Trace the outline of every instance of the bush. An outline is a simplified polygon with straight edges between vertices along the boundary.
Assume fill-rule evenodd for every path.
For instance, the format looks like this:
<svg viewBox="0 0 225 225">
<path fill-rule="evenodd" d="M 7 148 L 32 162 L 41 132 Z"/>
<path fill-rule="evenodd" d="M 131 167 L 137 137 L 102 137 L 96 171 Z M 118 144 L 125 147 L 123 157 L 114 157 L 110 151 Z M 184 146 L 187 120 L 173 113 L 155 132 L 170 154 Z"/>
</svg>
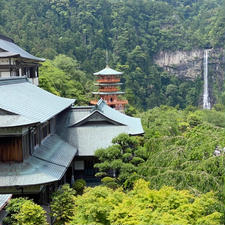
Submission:
<svg viewBox="0 0 225 225">
<path fill-rule="evenodd" d="M 8 215 L 4 220 L 4 224 L 11 225 L 39 225 L 39 224 L 43 225 L 47 225 L 47 221 L 46 219 L 45 212 L 42 207 L 36 204 L 31 200 L 29 200 L 25 198 L 16 198 L 11 200 L 6 208 L 6 210 L 9 214 Z"/>
<path fill-rule="evenodd" d="M 21 197 L 19 198 L 11 199 L 9 203 L 6 208 L 6 210 L 8 214 L 8 215 L 4 220 L 4 224 L 11 225 L 11 224 L 15 224 L 17 220 L 16 221 L 15 215 L 18 214 L 23 204 L 27 201 L 29 201 L 25 198 L 21 198 Z"/>
<path fill-rule="evenodd" d="M 51 207 L 52 217 L 53 215 L 56 219 L 54 224 L 57 225 L 63 225 L 67 223 L 74 214 L 75 198 L 76 191 L 71 188 L 70 188 L 68 184 L 66 184 L 62 186 L 62 188 L 57 191 L 53 194 L 52 201 L 50 205 Z"/>
<path fill-rule="evenodd" d="M 191 127 L 193 127 L 197 126 L 202 123 L 201 119 L 198 115 L 194 113 L 190 113 L 187 119 L 189 124 L 190 124 Z"/>
<path fill-rule="evenodd" d="M 29 201 L 27 200 L 22 206 L 18 214 L 15 215 L 16 220 L 17 218 L 17 223 L 15 224 L 22 225 L 47 225 L 46 214 L 44 210 L 41 206 L 34 203 L 35 202 Z"/>
<path fill-rule="evenodd" d="M 83 193 L 83 191 L 86 185 L 86 181 L 83 179 L 77 179 L 72 186 L 72 187 L 76 192 L 78 194 L 82 195 Z"/>
<path fill-rule="evenodd" d="M 109 177 L 105 177 L 101 179 L 102 184 L 107 187 L 113 189 L 115 189 L 119 187 L 119 185 L 117 183 L 115 178 Z"/>
</svg>

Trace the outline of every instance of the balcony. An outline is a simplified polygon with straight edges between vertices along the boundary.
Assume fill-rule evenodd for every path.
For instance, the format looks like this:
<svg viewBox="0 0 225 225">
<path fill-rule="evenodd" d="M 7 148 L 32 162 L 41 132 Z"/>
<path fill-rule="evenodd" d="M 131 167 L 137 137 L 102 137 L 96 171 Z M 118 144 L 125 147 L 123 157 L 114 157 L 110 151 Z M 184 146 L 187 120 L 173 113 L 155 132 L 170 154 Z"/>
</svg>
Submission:
<svg viewBox="0 0 225 225">
<path fill-rule="evenodd" d="M 108 105 L 110 106 L 115 105 L 123 105 L 128 104 L 128 101 L 126 100 L 122 100 L 108 101 L 104 100 L 107 104 Z M 96 105 L 98 101 L 99 100 L 93 100 L 89 102 L 93 105 Z"/>
<path fill-rule="evenodd" d="M 98 90 L 101 92 L 115 92 L 120 91 L 116 88 L 102 88 Z"/>
<path fill-rule="evenodd" d="M 120 81 L 119 77 L 118 79 L 97 79 L 96 81 L 100 83 L 116 83 L 120 82 Z"/>
</svg>

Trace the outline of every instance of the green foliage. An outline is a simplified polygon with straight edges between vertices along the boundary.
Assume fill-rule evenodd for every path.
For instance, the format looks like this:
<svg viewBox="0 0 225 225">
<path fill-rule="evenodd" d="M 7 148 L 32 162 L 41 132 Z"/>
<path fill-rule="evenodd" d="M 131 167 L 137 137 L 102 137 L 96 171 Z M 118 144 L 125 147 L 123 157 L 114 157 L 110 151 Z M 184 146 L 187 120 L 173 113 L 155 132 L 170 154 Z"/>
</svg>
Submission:
<svg viewBox="0 0 225 225">
<path fill-rule="evenodd" d="M 186 225 L 191 224 L 195 225 L 204 224 L 210 225 L 219 224 L 222 222 L 222 214 L 217 210 L 220 206 L 219 202 L 215 199 L 215 195 L 211 192 L 197 196 L 195 196 L 188 191 L 184 190 L 179 191 L 171 187 L 165 186 L 159 190 L 149 189 L 149 183 L 143 180 L 136 181 L 133 189 L 125 193 L 120 189 L 114 190 L 104 187 L 87 188 L 83 195 L 76 198 L 75 214 L 70 223 L 71 225 L 80 224 L 133 224 L 131 225 L 140 224 L 182 224 Z"/>
<path fill-rule="evenodd" d="M 114 188 L 118 185 L 116 185 L 116 181 L 120 184 L 126 184 L 124 183 L 131 175 L 137 171 L 137 166 L 145 162 L 146 158 L 142 151 L 138 138 L 130 136 L 126 134 L 121 134 L 112 140 L 113 145 L 105 149 L 100 149 L 95 152 L 95 156 L 99 159 L 100 162 L 95 164 L 95 167 L 99 169 L 99 173 L 96 174 L 96 176 L 100 176 L 104 175 L 118 178 L 109 184 Z M 128 188 L 132 186 L 132 182 L 130 184 L 125 186 Z M 138 148 L 139 145 L 140 151 Z M 104 177 L 103 180 L 104 182 Z"/>
<path fill-rule="evenodd" d="M 119 187 L 120 186 L 116 183 L 116 179 L 111 177 L 105 177 L 101 179 L 102 184 L 107 187 L 113 189 L 115 189 Z"/>
<path fill-rule="evenodd" d="M 15 217 L 17 221 L 17 223 L 15 224 L 22 225 L 38 225 L 43 224 L 41 225 L 46 225 L 48 224 L 46 218 L 46 213 L 42 207 L 36 204 L 31 201 L 26 201 L 21 207 L 20 211 L 19 212 Z"/>
<path fill-rule="evenodd" d="M 28 201 L 27 199 L 23 198 L 14 198 L 16 199 L 11 199 L 9 203 L 6 208 L 6 210 L 8 214 L 8 215 L 4 220 L 5 223 L 10 225 L 15 224 L 17 220 L 16 219 L 15 217 L 19 212 L 23 204 L 27 201 Z"/>
<path fill-rule="evenodd" d="M 16 198 L 11 200 L 10 201 L 8 205 L 7 204 L 6 211 L 8 212 L 8 216 L 4 219 L 4 224 L 13 225 L 17 224 L 18 225 L 41 225 L 39 224 L 47 225 L 47 222 L 45 212 L 42 207 L 36 204 L 32 201 L 24 198 Z"/>
<path fill-rule="evenodd" d="M 83 194 L 84 189 L 86 185 L 86 181 L 83 179 L 77 179 L 76 181 L 75 179 L 74 185 L 73 183 L 72 187 L 76 192 L 78 194 Z"/>
<path fill-rule="evenodd" d="M 90 97 L 89 98 L 90 92 L 85 92 L 91 88 L 89 83 L 83 72 L 79 68 L 77 61 L 71 58 L 64 55 L 57 55 L 53 61 L 47 60 L 41 65 L 40 71 L 39 86 L 44 89 L 54 94 L 59 95 L 63 97 L 74 98 L 76 99 L 78 104 L 88 104 Z"/>
<path fill-rule="evenodd" d="M 105 67 L 105 49 L 109 51 L 109 63 L 112 67 L 124 71 L 123 85 L 122 89 L 126 90 L 126 97 L 135 109 L 147 109 L 166 104 L 172 106 L 179 105 L 180 109 L 192 105 L 198 106 L 202 88 L 201 75 L 194 81 L 172 76 L 164 72 L 153 63 L 156 55 L 161 51 L 189 50 L 216 47 L 224 47 L 224 4 L 222 0 L 185 1 L 171 0 L 150 1 L 142 0 L 119 1 L 105 0 L 51 0 L 47 1 L 43 0 L 12 0 L 8 1 L 2 0 L 0 6 L 0 32 L 11 37 L 22 47 L 32 53 L 55 61 L 53 66 L 63 71 L 64 75 L 55 69 L 47 74 L 41 68 L 41 86 L 54 93 L 58 93 L 62 96 L 78 98 L 78 104 L 87 104 L 90 98 L 90 94 L 93 89 L 91 74 Z M 127 113 L 132 114 L 136 111 L 128 107 Z M 223 100 L 218 93 L 218 102 Z M 65 76 L 70 75 L 71 83 Z"/>
<path fill-rule="evenodd" d="M 165 185 L 170 185 L 180 189 L 187 189 L 194 193 L 203 193 L 214 190 L 222 200 L 224 165 L 223 163 L 225 159 L 223 155 L 216 157 L 213 154 L 217 145 L 222 149 L 225 145 L 224 137 L 225 135 L 224 113 L 215 111 L 203 110 L 197 110 L 192 107 L 182 111 L 171 107 L 162 106 L 159 108 L 155 108 L 144 113 L 140 114 L 146 131 L 144 148 L 148 158 L 145 163 L 141 163 L 136 170 L 139 176 L 147 178 L 150 182 L 152 188 L 159 188 Z"/>
<path fill-rule="evenodd" d="M 75 195 L 76 191 L 71 188 L 70 188 L 68 184 L 66 184 L 62 186 L 62 188 L 55 192 L 52 197 L 52 201 L 50 205 L 51 206 L 51 210 L 52 216 L 56 217 L 55 218 L 55 223 L 53 224 L 59 225 L 63 225 L 67 223 L 74 214 L 74 208 L 73 210 L 75 203 Z"/>
</svg>

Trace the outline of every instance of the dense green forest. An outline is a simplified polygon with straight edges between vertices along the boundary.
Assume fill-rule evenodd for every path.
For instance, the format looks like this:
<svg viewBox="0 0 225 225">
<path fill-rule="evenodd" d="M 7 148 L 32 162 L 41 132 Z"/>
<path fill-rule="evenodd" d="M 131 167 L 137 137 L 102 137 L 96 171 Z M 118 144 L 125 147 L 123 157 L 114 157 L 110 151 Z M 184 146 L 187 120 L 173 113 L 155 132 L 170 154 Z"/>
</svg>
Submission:
<svg viewBox="0 0 225 225">
<path fill-rule="evenodd" d="M 213 110 L 199 110 L 193 107 L 189 107 L 184 110 L 180 110 L 170 106 L 161 106 L 139 114 L 142 119 L 145 132 L 144 136 L 137 137 L 121 134 L 113 140 L 113 145 L 105 149 L 100 149 L 95 152 L 100 162 L 94 165 L 100 170 L 96 175 L 101 177 L 101 184 L 96 187 L 85 187 L 85 181 L 78 178 L 71 188 L 66 184 L 52 196 L 51 207 L 51 213 L 55 218 L 55 225 L 70 224 L 144 224 L 173 225 L 177 224 L 188 225 L 217 225 L 224 224 L 224 204 L 225 192 L 224 188 L 225 140 L 225 115 L 220 105 L 216 105 Z M 40 224 L 40 219 L 45 225 L 43 211 L 29 200 L 19 199 L 13 199 L 7 208 L 10 216 L 6 218 L 9 224 Z M 215 154 L 216 148 L 221 154 Z"/>
<path fill-rule="evenodd" d="M 151 0 L 75 0 L 13 0 L 9 1 L 1 0 L 0 5 L 0 33 L 10 36 L 17 43 L 33 54 L 52 60 L 59 54 L 63 54 L 78 62 L 79 68 L 88 78 L 85 82 L 92 81 L 92 73 L 102 69 L 105 65 L 105 50 L 109 51 L 109 61 L 111 66 L 125 72 L 123 89 L 126 89 L 126 96 L 130 104 L 140 109 L 147 109 L 164 104 L 174 106 L 179 105 L 182 109 L 189 105 L 198 105 L 202 88 L 201 77 L 195 81 L 171 76 L 164 72 L 153 63 L 153 57 L 162 50 L 188 50 L 197 48 L 224 47 L 225 7 L 224 1 L 220 0 L 159 0 L 155 1 Z M 80 98 L 87 98 L 81 87 Z M 59 93 L 65 96 L 72 96 L 67 93 Z"/>
<path fill-rule="evenodd" d="M 95 88 L 92 74 L 105 66 L 106 49 L 109 54 L 109 63 L 111 67 L 124 72 L 122 88 L 126 91 L 126 96 L 131 106 L 126 112 L 141 118 L 146 134 L 141 137 L 131 137 L 123 133 L 113 140 L 113 145 L 106 149 L 100 149 L 95 153 L 100 162 L 94 165 L 100 171 L 96 175 L 102 178 L 102 186 L 83 190 L 75 191 L 65 185 L 52 199 L 52 212 L 58 224 L 116 224 L 175 224 L 224 224 L 224 187 L 225 107 L 225 91 L 219 104 L 215 104 L 212 110 L 201 110 L 197 108 L 202 94 L 203 80 L 200 76 L 193 80 L 172 76 L 154 64 L 154 57 L 161 51 L 189 50 L 211 48 L 225 48 L 225 4 L 223 0 L 82 0 L 0 0 L 0 33 L 12 38 L 22 47 L 33 54 L 47 58 L 40 69 L 40 87 L 58 95 L 77 99 L 79 105 L 87 104 L 91 98 L 91 93 Z M 10 218 L 22 224 L 31 223 L 29 215 L 31 206 L 37 211 L 34 224 L 45 224 L 45 219 L 41 210 L 30 202 L 26 203 L 22 202 L 9 205 L 9 215 L 15 215 Z M 220 155 L 215 155 L 216 148 L 220 151 Z M 64 200 L 67 207 L 61 207 Z"/>
</svg>

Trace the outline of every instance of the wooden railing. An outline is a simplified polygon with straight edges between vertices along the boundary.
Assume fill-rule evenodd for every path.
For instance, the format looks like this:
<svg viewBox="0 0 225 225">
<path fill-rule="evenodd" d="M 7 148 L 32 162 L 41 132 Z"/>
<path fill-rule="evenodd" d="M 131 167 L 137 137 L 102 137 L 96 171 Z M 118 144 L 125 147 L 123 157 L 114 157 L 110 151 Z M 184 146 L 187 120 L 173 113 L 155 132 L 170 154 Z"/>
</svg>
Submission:
<svg viewBox="0 0 225 225">
<path fill-rule="evenodd" d="M 116 83 L 120 82 L 120 79 L 99 79 L 95 81 L 98 81 L 96 82 L 103 83 Z"/>
<path fill-rule="evenodd" d="M 102 88 L 98 90 L 101 92 L 115 92 L 120 91 L 116 88 Z"/>
<path fill-rule="evenodd" d="M 128 104 L 128 101 L 126 100 L 117 100 L 110 102 L 112 101 L 107 101 L 105 100 L 108 105 L 115 105 L 122 104 L 120 105 Z M 90 103 L 94 105 L 97 104 L 98 100 L 94 100 L 90 101 Z"/>
</svg>

